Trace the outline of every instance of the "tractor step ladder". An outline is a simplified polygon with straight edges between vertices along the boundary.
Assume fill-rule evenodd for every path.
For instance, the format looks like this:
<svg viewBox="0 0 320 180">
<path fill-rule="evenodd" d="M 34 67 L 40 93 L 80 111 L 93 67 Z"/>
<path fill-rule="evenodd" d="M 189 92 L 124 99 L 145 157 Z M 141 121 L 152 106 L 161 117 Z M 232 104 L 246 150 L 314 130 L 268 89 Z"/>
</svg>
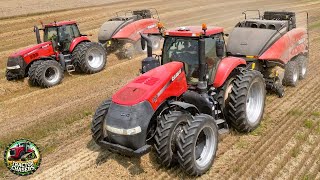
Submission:
<svg viewBox="0 0 320 180">
<path fill-rule="evenodd" d="M 75 70 L 75 66 L 73 65 L 67 65 L 66 67 L 66 71 L 69 73 L 76 71 Z"/>
<path fill-rule="evenodd" d="M 66 66 L 66 70 L 70 75 L 70 73 L 75 71 L 75 67 L 72 63 L 71 65 L 71 59 L 69 55 L 67 56 L 65 56 L 65 63 L 67 64 Z"/>
<path fill-rule="evenodd" d="M 218 129 L 219 134 L 225 134 L 229 133 L 229 128 L 227 123 L 226 120 L 222 119 L 219 119 L 215 120 L 216 125 L 217 123 Z"/>
</svg>

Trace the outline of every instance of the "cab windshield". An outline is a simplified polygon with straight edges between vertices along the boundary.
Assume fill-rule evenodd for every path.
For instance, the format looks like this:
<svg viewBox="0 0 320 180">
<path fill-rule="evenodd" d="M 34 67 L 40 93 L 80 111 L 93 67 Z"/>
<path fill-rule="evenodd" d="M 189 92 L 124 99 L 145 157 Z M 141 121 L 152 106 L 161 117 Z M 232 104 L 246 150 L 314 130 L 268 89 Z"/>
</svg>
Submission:
<svg viewBox="0 0 320 180">
<path fill-rule="evenodd" d="M 179 61 L 192 65 L 196 65 L 199 63 L 198 46 L 198 40 L 196 39 L 185 38 L 179 37 L 167 37 L 164 43 L 164 47 L 163 52 L 164 52 L 163 57 L 163 62 L 164 64 L 172 61 Z"/>
<path fill-rule="evenodd" d="M 53 40 L 55 41 L 57 37 L 57 29 L 59 28 L 55 27 L 48 27 L 50 28 L 45 28 L 44 35 L 44 42 L 52 41 Z"/>
<path fill-rule="evenodd" d="M 164 44 L 163 49 L 162 63 L 165 64 L 169 62 L 176 61 L 184 62 L 184 66 L 187 77 L 188 82 L 192 84 L 196 83 L 199 79 L 199 61 L 200 63 L 199 54 L 199 39 L 195 38 L 185 37 L 166 37 Z M 209 37 L 205 39 L 205 55 L 204 55 L 207 66 L 207 75 L 211 75 L 214 66 L 219 59 L 216 54 L 216 41 L 217 37 Z"/>
<path fill-rule="evenodd" d="M 45 28 L 44 33 L 44 40 L 45 42 L 54 40 L 54 41 L 58 40 L 58 39 L 56 39 L 59 34 L 59 40 L 60 41 L 70 41 L 75 38 L 80 36 L 80 33 L 78 29 L 77 25 L 73 24 L 74 25 L 67 25 L 55 27 L 56 26 L 50 27 Z"/>
</svg>

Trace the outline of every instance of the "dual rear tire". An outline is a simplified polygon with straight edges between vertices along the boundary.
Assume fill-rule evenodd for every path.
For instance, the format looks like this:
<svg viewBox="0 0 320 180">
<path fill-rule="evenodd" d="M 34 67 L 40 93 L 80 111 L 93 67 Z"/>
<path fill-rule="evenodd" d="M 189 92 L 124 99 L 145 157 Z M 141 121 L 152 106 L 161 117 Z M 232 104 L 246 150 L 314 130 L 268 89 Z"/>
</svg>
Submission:
<svg viewBox="0 0 320 180">
<path fill-rule="evenodd" d="M 266 88 L 265 82 L 263 76 L 259 71 L 253 70 L 249 70 L 241 68 L 237 68 L 225 83 L 219 90 L 216 96 L 216 98 L 220 105 L 222 109 L 226 119 L 229 125 L 230 125 L 239 132 L 248 132 L 252 131 L 258 127 L 261 121 L 262 121 L 265 103 L 266 93 L 265 86 Z"/>
<path fill-rule="evenodd" d="M 72 53 L 72 56 L 75 67 L 76 65 L 76 70 L 83 73 L 90 74 L 96 73 L 101 71 L 105 68 L 106 64 L 106 51 L 104 47 L 99 43 L 93 42 L 84 42 L 79 44 L 78 44 Z"/>
</svg>

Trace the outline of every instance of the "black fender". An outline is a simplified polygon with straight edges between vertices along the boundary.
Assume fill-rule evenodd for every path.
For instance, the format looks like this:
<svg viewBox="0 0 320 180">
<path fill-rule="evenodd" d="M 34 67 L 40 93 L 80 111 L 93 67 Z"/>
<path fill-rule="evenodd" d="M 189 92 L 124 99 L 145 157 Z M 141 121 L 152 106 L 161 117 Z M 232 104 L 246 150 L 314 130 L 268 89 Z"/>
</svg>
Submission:
<svg viewBox="0 0 320 180">
<path fill-rule="evenodd" d="M 172 101 L 174 102 L 170 102 L 169 105 L 174 105 L 179 107 L 190 112 L 193 116 L 194 115 L 198 113 L 200 113 L 200 112 L 196 106 L 192 104 L 184 102 L 178 101 Z"/>
<path fill-rule="evenodd" d="M 213 105 L 209 102 L 208 98 L 210 98 L 205 94 L 200 94 L 196 92 L 192 91 L 186 91 L 182 96 L 182 98 L 184 102 L 189 103 L 193 105 L 197 108 L 199 112 L 211 115 L 212 113 L 212 107 Z"/>
</svg>

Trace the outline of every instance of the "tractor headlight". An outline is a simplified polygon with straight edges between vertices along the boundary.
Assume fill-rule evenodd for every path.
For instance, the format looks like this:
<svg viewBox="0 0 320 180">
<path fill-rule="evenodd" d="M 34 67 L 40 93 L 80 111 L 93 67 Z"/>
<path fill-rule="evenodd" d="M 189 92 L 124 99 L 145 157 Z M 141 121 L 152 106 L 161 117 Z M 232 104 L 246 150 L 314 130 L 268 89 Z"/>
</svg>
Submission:
<svg viewBox="0 0 320 180">
<path fill-rule="evenodd" d="M 25 66 L 25 64 L 23 58 L 20 56 L 16 57 L 9 57 L 7 63 L 7 68 L 8 70 L 19 69 Z"/>
</svg>

